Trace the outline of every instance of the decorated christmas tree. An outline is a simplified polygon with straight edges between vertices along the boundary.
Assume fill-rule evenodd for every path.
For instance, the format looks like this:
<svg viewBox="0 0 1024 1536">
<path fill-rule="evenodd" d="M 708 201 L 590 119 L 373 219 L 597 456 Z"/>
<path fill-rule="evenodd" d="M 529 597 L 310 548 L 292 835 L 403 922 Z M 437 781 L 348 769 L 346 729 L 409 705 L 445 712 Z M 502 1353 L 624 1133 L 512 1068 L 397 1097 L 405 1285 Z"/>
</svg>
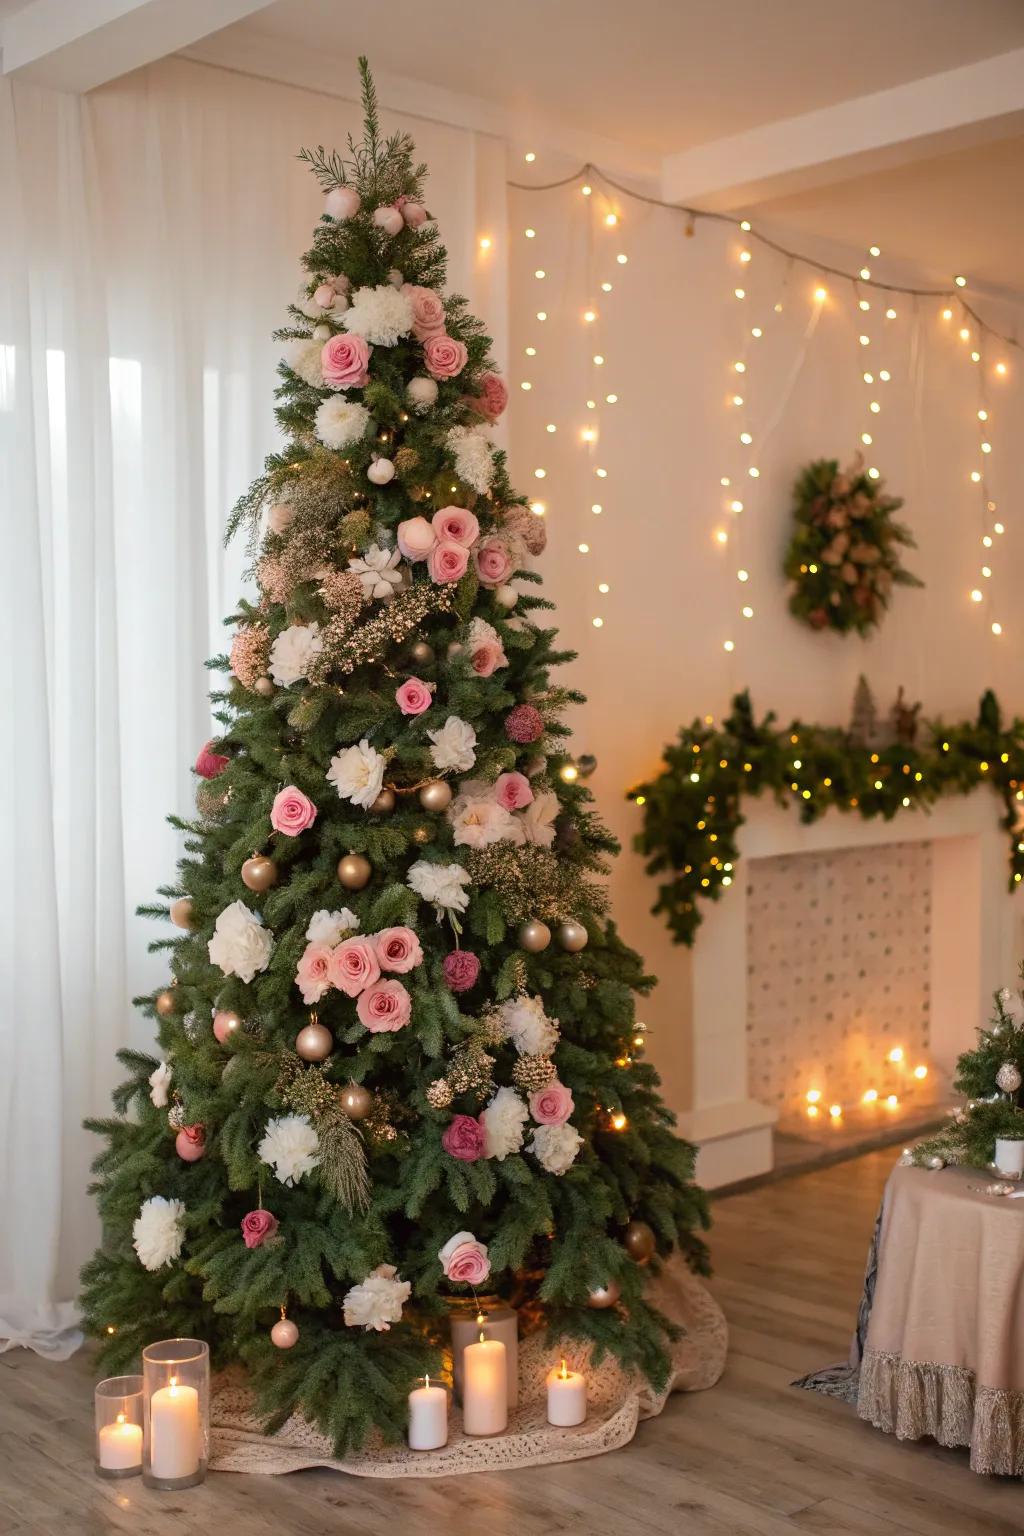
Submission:
<svg viewBox="0 0 1024 1536">
<path fill-rule="evenodd" d="M 159 1057 L 126 1050 L 114 1117 L 89 1123 L 106 1141 L 94 1169 L 106 1241 L 83 1271 L 85 1317 L 111 1370 L 127 1365 L 154 1336 L 189 1335 L 209 1340 L 215 1364 L 243 1362 L 268 1428 L 298 1409 L 346 1448 L 375 1428 L 391 1439 L 404 1432 L 407 1393 L 418 1375 L 441 1373 L 453 1298 L 494 1291 L 555 1339 L 589 1343 L 658 1383 L 667 1377 L 672 1325 L 644 1296 L 652 1275 L 673 1249 L 702 1269 L 706 1201 L 692 1181 L 693 1150 L 675 1136 L 635 1019 L 635 998 L 653 984 L 610 920 L 600 877 L 616 845 L 597 818 L 568 748 L 562 708 L 581 696 L 554 679 L 565 661 L 527 561 L 544 547 L 543 525 L 513 490 L 490 428 L 508 401 L 483 330 L 461 297 L 443 294 L 446 260 L 408 137 L 381 138 L 372 84 L 363 63 L 365 135 L 348 153 L 302 152 L 326 194 L 299 295 L 283 331 L 277 418 L 287 441 L 235 509 L 228 532 L 249 527 L 259 599 L 240 602 L 214 705 L 220 733 L 199 755 L 196 820 L 171 819 L 185 840 L 177 879 L 147 913 L 182 930 L 155 943 L 169 961 L 167 986 L 137 1002 L 156 1021 Z"/>
<path fill-rule="evenodd" d="M 955 1111 L 949 1124 L 935 1135 L 919 1143 L 912 1154 L 915 1162 L 935 1168 L 948 1163 L 985 1167 L 992 1162 L 997 1138 L 1024 1139 L 1024 1114 L 1017 1103 L 1024 1075 L 1024 994 L 1005 987 L 994 995 L 994 1015 L 988 1028 L 979 1028 L 977 1046 L 959 1056 L 953 1088 L 965 1097 L 967 1103 Z"/>
</svg>

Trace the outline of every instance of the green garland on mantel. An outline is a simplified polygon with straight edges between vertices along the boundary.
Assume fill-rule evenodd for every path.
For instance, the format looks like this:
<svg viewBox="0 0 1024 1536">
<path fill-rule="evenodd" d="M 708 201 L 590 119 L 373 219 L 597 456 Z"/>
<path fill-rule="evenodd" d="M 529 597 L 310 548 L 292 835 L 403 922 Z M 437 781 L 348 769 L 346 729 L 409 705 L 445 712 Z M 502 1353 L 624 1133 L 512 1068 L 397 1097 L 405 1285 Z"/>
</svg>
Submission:
<svg viewBox="0 0 1024 1536">
<path fill-rule="evenodd" d="M 1019 824 L 1024 817 L 1024 722 L 1017 717 L 1004 728 L 997 699 L 989 689 L 982 697 L 977 720 L 953 726 L 931 721 L 922 726 L 923 744 L 896 741 L 873 748 L 856 744 L 844 730 L 795 721 L 786 729 L 776 729 L 774 712 L 757 723 L 747 690 L 733 698 L 732 712 L 719 729 L 700 719 L 680 730 L 678 742 L 666 750 L 664 770 L 650 782 L 634 787 L 627 797 L 644 810 L 644 826 L 634 839 L 635 849 L 647 857 L 647 872 L 662 877 L 653 911 L 664 915 L 676 942 L 691 945 L 702 918 L 700 903 L 719 899 L 733 881 L 738 860 L 737 832 L 744 822 L 742 798 L 771 792 L 782 806 L 796 803 L 802 822 L 811 825 L 832 809 L 891 820 L 903 809 L 928 807 L 942 796 L 968 793 L 985 781 L 1001 796 L 1005 812 L 1002 823 L 1011 837 L 1009 886 L 1012 891 L 1024 877 L 1024 845 Z"/>
</svg>

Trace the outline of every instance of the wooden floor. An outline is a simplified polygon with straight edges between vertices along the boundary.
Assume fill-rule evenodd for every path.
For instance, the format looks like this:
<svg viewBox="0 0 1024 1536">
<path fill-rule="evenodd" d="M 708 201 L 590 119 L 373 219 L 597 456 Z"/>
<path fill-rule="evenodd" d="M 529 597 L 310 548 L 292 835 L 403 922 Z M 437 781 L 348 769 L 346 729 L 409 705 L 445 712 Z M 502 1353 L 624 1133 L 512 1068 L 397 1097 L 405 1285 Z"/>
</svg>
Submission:
<svg viewBox="0 0 1024 1536">
<path fill-rule="evenodd" d="M 894 1156 L 890 1149 L 723 1200 L 715 1204 L 715 1289 L 731 1323 L 731 1351 L 725 1377 L 710 1393 L 674 1397 L 660 1418 L 643 1424 L 630 1447 L 594 1460 L 512 1473 L 387 1483 L 311 1471 L 275 1478 L 214 1474 L 202 1488 L 175 1495 L 145 1490 L 138 1480 L 102 1483 L 91 1472 L 91 1362 L 86 1352 L 64 1365 L 47 1364 L 21 1349 L 0 1357 L 0 1533 L 4 1536 L 171 1536 L 203 1531 L 220 1536 L 290 1536 L 294 1533 L 387 1536 L 440 1532 L 447 1525 L 487 1536 L 630 1536 L 791 1536 L 797 1532 L 845 1536 L 967 1536 L 1024 1531 L 1024 1489 L 1017 1481 L 980 1478 L 969 1471 L 966 1453 L 898 1442 L 860 1423 L 845 1405 L 788 1386 L 795 1376 L 845 1355 L 877 1201 Z"/>
</svg>

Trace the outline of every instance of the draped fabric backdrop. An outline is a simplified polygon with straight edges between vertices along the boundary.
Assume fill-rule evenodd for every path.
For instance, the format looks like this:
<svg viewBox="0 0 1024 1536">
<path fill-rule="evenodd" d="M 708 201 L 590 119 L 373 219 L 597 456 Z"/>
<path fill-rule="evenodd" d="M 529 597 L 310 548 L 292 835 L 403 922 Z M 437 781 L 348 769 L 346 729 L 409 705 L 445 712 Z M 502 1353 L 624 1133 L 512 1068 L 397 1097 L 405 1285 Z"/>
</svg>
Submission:
<svg viewBox="0 0 1024 1536">
<path fill-rule="evenodd" d="M 166 962 L 146 950 L 159 928 L 132 915 L 174 871 L 178 839 L 162 818 L 193 808 L 191 762 L 212 730 L 203 672 L 205 659 L 227 648 L 222 623 L 243 584 L 245 549 L 221 545 L 225 515 L 275 442 L 272 395 L 278 351 L 270 337 L 301 278 L 298 262 L 322 206 L 315 181 L 293 156 L 302 144 L 338 145 L 360 125 L 357 105 L 171 58 L 79 100 L 4 82 L 0 90 L 0 265 L 9 278 L 0 294 L 0 497 L 12 563 L 2 619 L 16 734 L 3 751 L 9 870 L 1 910 L 6 998 L 0 1041 L 0 1338 L 59 1355 L 72 1347 L 77 1269 L 100 1235 L 86 1187 L 95 1140 L 79 1128 L 83 1115 L 107 1113 L 120 1044 L 150 1045 L 151 1031 L 129 1000 L 166 979 Z M 493 324 L 498 358 L 505 356 L 505 147 L 495 139 L 424 121 L 400 122 L 384 113 L 384 128 L 408 127 L 432 170 L 430 202 L 450 251 L 452 284 Z"/>
</svg>

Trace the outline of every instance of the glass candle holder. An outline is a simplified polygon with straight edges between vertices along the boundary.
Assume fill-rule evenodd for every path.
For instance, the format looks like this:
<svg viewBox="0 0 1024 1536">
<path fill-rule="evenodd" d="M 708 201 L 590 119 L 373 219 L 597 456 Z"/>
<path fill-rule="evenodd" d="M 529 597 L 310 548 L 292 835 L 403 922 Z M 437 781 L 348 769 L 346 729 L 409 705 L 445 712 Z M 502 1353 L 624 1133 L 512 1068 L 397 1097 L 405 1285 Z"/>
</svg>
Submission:
<svg viewBox="0 0 1024 1536">
<path fill-rule="evenodd" d="M 94 1396 L 95 1420 L 95 1468 L 100 1477 L 118 1479 L 141 1474 L 143 1463 L 143 1379 L 140 1374 L 106 1378 L 96 1386 Z"/>
<path fill-rule="evenodd" d="M 476 1298 L 448 1298 L 453 1362 L 453 1378 L 456 1400 L 462 1402 L 464 1374 L 464 1355 L 466 1347 L 477 1342 L 482 1331 L 486 1340 L 499 1339 L 506 1348 L 508 1408 L 513 1409 L 518 1405 L 518 1313 L 495 1295 L 484 1295 Z"/>
<path fill-rule="evenodd" d="M 143 1350 L 144 1453 L 143 1458 L 143 1482 L 150 1487 L 177 1491 L 197 1484 L 205 1479 L 209 1444 L 209 1348 L 202 1340 L 175 1338 L 151 1344 Z"/>
</svg>

